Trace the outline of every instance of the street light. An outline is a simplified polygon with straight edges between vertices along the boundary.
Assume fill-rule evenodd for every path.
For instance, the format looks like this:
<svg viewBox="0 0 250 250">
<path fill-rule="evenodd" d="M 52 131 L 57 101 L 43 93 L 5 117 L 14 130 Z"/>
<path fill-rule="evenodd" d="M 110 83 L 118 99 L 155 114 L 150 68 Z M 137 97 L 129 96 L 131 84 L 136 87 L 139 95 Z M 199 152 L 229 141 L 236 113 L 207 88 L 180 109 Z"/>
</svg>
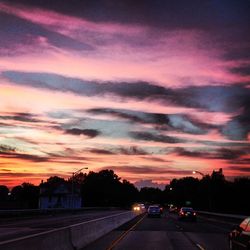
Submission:
<svg viewBox="0 0 250 250">
<path fill-rule="evenodd" d="M 84 169 L 88 169 L 88 167 L 84 167 L 72 173 L 72 177 L 73 179 L 74 175 Z"/>
<path fill-rule="evenodd" d="M 212 199 L 211 195 L 212 197 L 211 190 L 211 184 L 209 180 L 208 187 L 208 193 L 209 207 L 210 212 L 212 208 Z M 199 171 L 192 171 L 193 174 L 199 174 L 203 177 L 205 177 L 205 174 Z"/>
<path fill-rule="evenodd" d="M 200 174 L 203 178 L 205 175 L 205 174 L 199 171 L 192 171 L 193 174 Z"/>
<path fill-rule="evenodd" d="M 72 195 L 71 200 L 71 208 L 73 208 L 73 205 L 74 201 L 73 203 L 74 191 L 74 182 L 75 174 L 79 173 L 80 171 L 84 169 L 88 169 L 88 167 L 84 167 L 72 173 L 72 190 L 71 197 Z"/>
</svg>

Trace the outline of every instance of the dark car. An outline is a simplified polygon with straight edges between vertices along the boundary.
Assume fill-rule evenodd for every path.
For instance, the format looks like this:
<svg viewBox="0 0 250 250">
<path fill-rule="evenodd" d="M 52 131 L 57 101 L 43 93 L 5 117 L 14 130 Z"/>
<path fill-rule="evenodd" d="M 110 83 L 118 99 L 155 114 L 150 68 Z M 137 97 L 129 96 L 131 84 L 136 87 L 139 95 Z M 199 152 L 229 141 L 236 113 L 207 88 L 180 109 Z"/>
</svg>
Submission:
<svg viewBox="0 0 250 250">
<path fill-rule="evenodd" d="M 240 224 L 240 225 L 235 226 L 231 233 L 230 231 L 229 238 L 229 249 L 232 250 L 250 250 L 250 217 L 247 217 L 247 218 L 243 220 Z"/>
<path fill-rule="evenodd" d="M 162 214 L 161 207 L 158 205 L 151 205 L 148 207 L 147 214 L 148 212 L 148 217 L 161 217 L 161 212 Z"/>
<path fill-rule="evenodd" d="M 192 207 L 182 207 L 180 210 L 178 216 L 179 214 L 179 219 L 181 220 L 188 219 L 194 221 L 196 221 L 196 213 L 193 209 Z"/>
</svg>

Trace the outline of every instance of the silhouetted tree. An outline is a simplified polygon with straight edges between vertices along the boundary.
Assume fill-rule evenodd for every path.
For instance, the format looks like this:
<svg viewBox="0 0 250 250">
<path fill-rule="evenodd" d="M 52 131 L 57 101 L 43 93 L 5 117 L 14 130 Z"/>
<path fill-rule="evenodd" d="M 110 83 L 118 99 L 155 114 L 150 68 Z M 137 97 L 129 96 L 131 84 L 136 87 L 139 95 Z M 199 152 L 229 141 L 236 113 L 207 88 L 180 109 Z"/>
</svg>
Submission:
<svg viewBox="0 0 250 250">
<path fill-rule="evenodd" d="M 139 196 L 139 192 L 138 190 L 133 184 L 126 180 L 123 180 L 122 183 L 121 189 L 121 193 L 120 198 L 121 196 L 120 206 L 126 207 L 124 206 L 130 207 L 132 204 L 133 203 L 138 200 Z"/>
<path fill-rule="evenodd" d="M 164 203 L 164 198 L 163 193 L 159 188 L 149 187 L 142 187 L 139 193 L 140 197 L 140 200 L 144 202 L 154 203 L 158 203 L 160 204 Z"/>
<path fill-rule="evenodd" d="M 174 179 L 166 186 L 164 191 L 157 188 L 148 187 L 142 188 L 139 192 L 135 186 L 126 180 L 123 180 L 111 170 L 106 169 L 97 173 L 92 171 L 87 174 L 80 173 L 74 176 L 74 181 L 72 186 L 72 178 L 69 178 L 67 181 L 57 176 L 50 177 L 46 182 L 39 186 L 45 185 L 52 190 L 60 184 L 66 184 L 69 188 L 73 186 L 81 187 L 83 204 L 85 206 L 120 206 L 127 207 L 136 201 L 155 203 L 172 203 L 178 206 L 185 206 L 187 201 L 191 202 L 190 205 L 197 209 L 206 211 L 210 210 L 218 212 L 224 212 L 248 214 L 250 210 L 250 204 L 246 195 L 250 189 L 250 178 L 237 178 L 233 181 L 226 180 L 222 169 L 218 171 L 213 171 L 211 175 L 206 175 L 201 179 L 190 177 L 186 177 L 178 179 Z M 15 204 L 15 208 L 37 208 L 39 195 L 39 187 L 29 183 L 24 183 L 13 188 L 9 197 L 8 196 L 9 189 L 1 184 L 0 189 L 0 202 L 7 198 L 12 200 Z"/>
<path fill-rule="evenodd" d="M 249 198 L 248 200 L 248 195 L 250 188 L 250 178 L 244 177 L 240 177 L 242 178 L 236 178 L 232 184 L 231 186 L 230 207 L 232 207 L 232 212 L 236 211 L 239 213 L 248 215 L 250 210 Z"/>
<path fill-rule="evenodd" d="M 185 178 L 178 179 L 174 179 L 170 182 L 171 190 L 172 188 L 171 193 L 169 190 L 171 197 L 171 202 L 180 207 L 189 204 L 189 203 L 186 202 L 190 202 L 190 205 L 195 206 L 195 208 L 198 204 L 198 201 L 197 196 L 199 188 L 199 181 L 197 178 L 189 177 L 183 177 Z M 168 189 L 166 187 L 165 189 L 165 193 L 166 193 Z"/>
<path fill-rule="evenodd" d="M 39 187 L 34 185 L 30 183 L 24 183 L 21 185 L 16 186 L 12 189 L 11 194 L 12 199 L 16 202 L 17 209 L 18 208 L 26 208 L 33 209 L 38 208 L 39 192 Z"/>
<path fill-rule="evenodd" d="M 74 178 L 73 182 L 77 185 L 81 185 L 83 184 L 85 179 L 87 175 L 88 174 L 84 173 L 80 172 L 80 173 L 75 174 L 73 178 Z M 71 177 L 67 180 L 70 182 L 72 182 L 72 177 Z"/>
<path fill-rule="evenodd" d="M 8 187 L 4 185 L 0 185 L 0 201 L 4 202 L 4 201 L 8 200 L 8 197 L 9 191 Z"/>
<path fill-rule="evenodd" d="M 114 206 L 118 204 L 119 204 L 120 200 L 119 193 L 120 195 L 121 185 L 120 178 L 115 174 L 114 174 L 113 170 L 103 170 L 98 173 L 93 172 L 89 172 L 84 181 L 82 190 L 83 200 L 84 204 L 88 206 Z"/>
<path fill-rule="evenodd" d="M 23 189 L 21 185 L 20 185 L 13 187 L 11 191 L 11 195 L 12 199 L 16 201 L 20 201 L 21 203 L 22 197 L 22 193 Z"/>
<path fill-rule="evenodd" d="M 49 178 L 48 178 L 46 182 L 48 185 L 55 186 L 53 185 L 57 186 L 59 184 L 67 182 L 64 180 L 66 179 L 57 176 L 53 176 Z"/>
<path fill-rule="evenodd" d="M 82 196 L 83 204 L 86 206 L 128 206 L 136 200 L 138 196 L 138 190 L 134 186 L 134 185 L 125 180 L 121 181 L 121 178 L 116 175 L 113 170 L 103 170 L 98 173 L 91 171 L 84 177 L 82 187 Z"/>
</svg>

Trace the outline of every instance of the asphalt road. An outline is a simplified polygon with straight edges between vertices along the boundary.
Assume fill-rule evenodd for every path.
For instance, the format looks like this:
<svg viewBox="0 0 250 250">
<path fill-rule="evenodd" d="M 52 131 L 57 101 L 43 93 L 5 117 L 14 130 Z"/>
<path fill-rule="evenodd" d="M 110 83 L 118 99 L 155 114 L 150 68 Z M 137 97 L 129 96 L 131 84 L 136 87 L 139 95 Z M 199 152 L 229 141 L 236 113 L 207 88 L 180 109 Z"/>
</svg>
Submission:
<svg viewBox="0 0 250 250">
<path fill-rule="evenodd" d="M 64 227 L 82 222 L 104 217 L 123 212 L 118 210 L 116 211 L 84 211 L 80 213 L 74 214 L 70 213 L 61 215 L 63 214 L 50 215 L 46 216 L 46 215 L 36 217 L 24 218 L 12 218 L 0 219 L 0 242 L 11 240 L 30 235 L 42 232 L 45 232 L 54 229 Z"/>
<path fill-rule="evenodd" d="M 228 250 L 228 245 L 227 236 L 232 226 L 228 223 L 224 223 L 214 220 L 198 217 L 197 222 L 185 221 L 179 221 L 176 214 L 164 213 L 161 218 L 149 218 L 145 216 L 136 219 L 113 231 L 95 242 L 84 248 L 84 250 L 103 250 L 101 249 L 110 250 L 112 249 L 117 250 L 141 250 L 139 249 L 148 250 L 191 250 L 196 249 L 205 250 Z"/>
</svg>

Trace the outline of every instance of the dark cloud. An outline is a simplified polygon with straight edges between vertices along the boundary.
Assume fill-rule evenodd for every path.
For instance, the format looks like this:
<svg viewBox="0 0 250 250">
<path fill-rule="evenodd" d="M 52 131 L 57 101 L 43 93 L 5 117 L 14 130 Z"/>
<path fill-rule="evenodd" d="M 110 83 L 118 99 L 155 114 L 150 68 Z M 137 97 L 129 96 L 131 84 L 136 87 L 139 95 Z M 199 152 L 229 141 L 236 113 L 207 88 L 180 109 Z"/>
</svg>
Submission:
<svg viewBox="0 0 250 250">
<path fill-rule="evenodd" d="M 164 162 L 164 163 L 168 162 L 168 163 L 172 161 L 161 159 L 163 158 L 155 157 L 142 157 L 142 158 L 150 161 L 159 162 Z"/>
<path fill-rule="evenodd" d="M 118 149 L 116 149 L 116 151 L 118 154 L 133 155 L 147 155 L 148 153 L 144 150 L 136 146 L 133 146 L 128 148 L 122 147 Z"/>
<path fill-rule="evenodd" d="M 11 170 L 7 169 L 0 169 L 0 171 L 7 172 L 11 172 Z"/>
<path fill-rule="evenodd" d="M 114 94 L 123 98 L 132 98 L 140 100 L 147 99 L 154 101 L 163 101 L 177 105 L 191 108 L 198 108 L 214 112 L 234 112 L 244 107 L 245 104 L 249 102 L 250 93 L 250 89 L 241 84 L 238 84 L 226 86 L 188 86 L 190 87 L 176 89 L 166 88 L 146 82 L 104 82 L 85 81 L 81 79 L 61 76 L 61 75 L 45 73 L 31 73 L 12 71 L 2 72 L 2 76 L 14 83 L 19 85 L 30 86 L 36 88 L 43 88 L 63 92 L 73 92 L 71 93 L 87 96 L 95 96 L 109 94 Z M 108 110 L 105 111 L 111 113 L 122 116 L 114 110 Z M 101 112 L 97 109 L 93 109 L 92 112 Z M 166 119 L 161 116 L 155 119 L 164 119 Z"/>
<path fill-rule="evenodd" d="M 250 172 L 250 167 L 243 167 L 239 166 L 241 167 L 237 166 L 231 166 L 229 167 L 228 168 L 228 169 L 236 171 L 244 172 L 248 172 L 246 173 Z"/>
<path fill-rule="evenodd" d="M 111 0 L 87 0 L 83 1 L 79 0 L 75 0 L 73 5 L 70 1 L 53 0 L 53 2 L 46 0 L 38 0 L 34 1 L 30 0 L 14 0 L 10 3 L 20 3 L 37 7 L 48 9 L 67 14 L 85 18 L 95 22 L 112 22 L 138 24 L 142 24 L 157 27 L 179 28 L 184 29 L 186 28 L 191 29 L 195 28 L 210 29 L 214 28 L 219 29 L 243 25 L 250 20 L 249 19 L 250 5 L 248 1 L 241 0 L 235 1 L 231 0 L 211 1 L 201 1 L 197 0 L 189 1 L 182 0 L 170 1 L 161 0 L 157 1 L 151 0 L 138 1 L 128 0 L 119 1 Z M 11 1 L 5 0 L 6 3 Z"/>
<path fill-rule="evenodd" d="M 101 133 L 97 130 L 91 129 L 85 129 L 71 128 L 73 129 L 68 129 L 64 132 L 67 134 L 76 135 L 83 135 L 87 136 L 91 138 L 93 138 L 99 135 Z"/>
<path fill-rule="evenodd" d="M 171 130 L 175 130 L 184 132 L 192 134 L 206 134 L 208 130 L 214 128 L 218 128 L 218 126 L 207 124 L 196 120 L 190 116 L 183 114 L 170 114 L 154 113 L 142 112 L 130 110 L 120 109 L 101 108 L 92 109 L 88 110 L 89 113 L 97 115 L 107 114 L 119 118 L 125 119 L 130 121 L 134 123 L 151 124 L 155 125 L 156 129 Z"/>
<path fill-rule="evenodd" d="M 233 148 L 238 147 L 250 147 L 250 143 L 240 142 L 220 142 L 216 141 L 200 140 L 192 140 L 188 141 L 191 143 L 191 142 L 203 145 L 218 147 L 235 147 Z"/>
<path fill-rule="evenodd" d="M 72 161 L 72 155 L 64 154 L 63 156 L 63 152 L 56 154 L 49 152 L 51 153 L 46 153 L 46 156 L 33 155 L 29 154 L 19 153 L 15 151 L 1 151 L 0 149 L 0 156 L 1 158 L 12 159 L 19 159 L 27 161 L 36 163 L 37 162 L 54 162 L 59 163 L 78 164 L 82 164 L 83 162 L 84 161 L 91 160 L 91 158 L 88 158 L 80 156 L 74 156 Z"/>
<path fill-rule="evenodd" d="M 14 83 L 19 85 L 30 86 L 36 88 L 42 88 L 64 92 L 73 92 L 71 93 L 87 96 L 95 96 L 107 94 L 113 94 L 125 98 L 134 98 L 140 100 L 147 99 L 168 102 L 180 106 L 203 109 L 213 112 L 234 112 L 239 110 L 249 100 L 250 94 L 250 89 L 244 86 L 245 85 L 238 84 L 226 86 L 190 86 L 189 87 L 176 89 L 166 88 L 146 82 L 141 81 L 130 83 L 132 82 L 103 82 L 85 81 L 81 79 L 61 76 L 61 75 L 45 73 L 31 73 L 12 71 L 2 72 L 2 76 Z M 98 109 L 93 109 L 92 112 L 99 113 Z M 111 112 L 111 108 L 110 110 L 106 110 L 106 112 Z M 159 117 L 157 118 L 164 119 L 163 117 Z M 115 114 L 115 109 L 112 114 Z M 122 115 L 118 113 L 115 115 Z"/>
<path fill-rule="evenodd" d="M 104 149 L 100 149 L 94 148 L 96 149 L 92 149 L 86 150 L 89 152 L 97 154 L 112 155 L 110 154 L 121 155 L 119 154 L 128 155 L 148 155 L 149 153 L 141 148 L 137 146 L 132 146 L 130 147 L 113 147 L 113 148 L 109 150 Z"/>
<path fill-rule="evenodd" d="M 21 85 L 44 89 L 49 89 L 54 91 L 67 92 L 71 92 L 75 94 L 87 96 L 95 96 L 109 94 L 114 94 L 123 98 L 134 98 L 139 100 L 144 99 L 151 97 L 159 97 L 163 98 L 167 96 L 173 92 L 169 89 L 155 85 L 152 85 L 146 82 L 136 82 L 132 83 L 126 82 L 105 82 L 105 83 L 86 81 L 76 78 L 65 77 L 60 75 L 55 74 L 43 73 L 31 73 L 12 71 L 6 71 L 1 73 L 3 77 L 5 77 L 16 84 Z"/>
<path fill-rule="evenodd" d="M 148 141 L 152 141 L 166 143 L 180 143 L 185 141 L 180 139 L 179 139 L 175 137 L 172 137 L 159 134 L 154 134 L 147 132 L 130 132 L 131 137 L 135 139 Z"/>
<path fill-rule="evenodd" d="M 222 131 L 222 133 L 232 140 L 242 140 L 247 139 L 248 135 L 250 131 L 250 95 L 248 100 L 243 100 L 242 102 L 242 106 L 243 110 L 240 114 L 236 116 L 223 127 L 221 131 Z"/>
<path fill-rule="evenodd" d="M 108 114 L 106 115 L 111 115 L 115 117 L 125 119 L 134 122 L 142 123 L 146 123 L 147 121 L 138 115 L 138 112 L 136 112 L 125 110 L 116 109 L 104 108 L 94 108 L 96 109 L 91 109 L 86 111 L 92 114 L 99 115 Z M 140 111 L 139 113 L 141 113 Z"/>
<path fill-rule="evenodd" d="M 246 66 L 238 67 L 231 69 L 231 72 L 237 74 L 245 76 L 245 75 L 248 76 L 250 75 L 250 65 Z M 250 48 L 249 49 L 250 51 Z"/>
<path fill-rule="evenodd" d="M 14 120 L 24 122 L 31 122 L 31 123 L 35 122 L 39 122 L 41 121 L 33 117 L 37 116 L 36 115 L 28 113 L 13 113 L 6 115 L 2 115 L 1 114 L 0 119 L 5 120 Z"/>
<path fill-rule="evenodd" d="M 222 148 L 205 150 L 201 151 L 202 150 L 197 151 L 197 149 L 193 150 L 189 150 L 179 147 L 174 150 L 174 152 L 175 152 L 179 155 L 183 156 L 199 158 L 214 159 L 233 160 L 237 159 L 237 160 L 242 156 L 248 153 L 249 149 L 248 151 L 247 148 L 236 149 L 234 150 L 227 148 Z"/>
<path fill-rule="evenodd" d="M 75 78 L 69 78 L 54 74 L 34 73 L 30 73 L 10 71 L 6 71 L 1 74 L 15 84 L 47 89 L 64 92 L 71 92 L 78 95 L 91 96 L 96 96 L 115 95 L 121 100 L 124 98 L 153 101 L 176 106 L 198 109 L 211 112 L 224 112 L 229 113 L 242 112 L 233 118 L 233 120 L 228 122 L 225 127 L 220 130 L 223 135 L 233 140 L 246 140 L 250 129 L 249 112 L 250 89 L 243 84 L 239 84 L 220 86 L 191 86 L 184 88 L 174 89 L 166 88 L 145 82 L 136 82 L 132 83 L 124 82 L 102 82 L 86 81 Z M 209 125 L 195 120 L 186 115 L 171 115 L 166 116 L 163 114 L 147 114 L 142 117 L 132 112 L 128 113 L 110 109 L 102 110 L 95 109 L 89 112 L 99 113 L 104 112 L 136 122 L 145 122 L 159 124 L 166 122 L 169 126 L 184 132 L 196 134 L 205 134 L 209 128 L 216 128 L 216 126 Z"/>
<path fill-rule="evenodd" d="M 250 58 L 250 46 L 237 46 L 236 48 L 234 47 L 231 48 L 224 53 L 224 59 L 229 60 L 227 61 L 238 60 L 244 60 L 242 59 L 249 60 Z"/>
<path fill-rule="evenodd" d="M 15 147 L 7 146 L 9 145 L 0 144 L 0 155 L 2 153 L 6 153 L 11 152 L 12 153 L 16 151 L 16 148 Z"/>
<path fill-rule="evenodd" d="M 250 95 L 250 89 L 240 84 L 236 84 L 227 86 L 226 85 L 216 86 L 192 86 L 185 88 L 175 90 L 174 95 L 175 101 L 178 105 L 182 105 L 187 107 L 200 108 L 212 112 L 224 112 L 229 113 L 238 111 L 240 108 L 244 108 L 249 99 Z"/>
<path fill-rule="evenodd" d="M 246 150 L 242 149 L 243 150 L 234 150 L 225 148 L 221 148 L 217 150 L 217 152 L 218 158 L 222 159 L 226 159 L 230 160 L 233 159 L 237 159 L 239 158 L 246 153 Z"/>
<path fill-rule="evenodd" d="M 27 160 L 27 161 L 36 162 L 48 162 L 49 160 L 49 158 L 47 157 L 39 156 L 35 155 L 25 154 L 14 152 L 0 152 L 0 157 L 5 158 L 9 158 L 14 159 L 12 158 Z"/>
<path fill-rule="evenodd" d="M 89 152 L 96 154 L 101 154 L 108 155 L 115 154 L 111 151 L 102 149 L 90 149 Z"/>
<path fill-rule="evenodd" d="M 3 127 L 14 127 L 14 125 L 2 122 L 0 122 L 0 126 Z M 0 133 L 1 133 L 1 132 L 0 131 Z"/>
<path fill-rule="evenodd" d="M 194 151 L 188 150 L 179 147 L 177 148 L 173 151 L 179 155 L 189 157 L 202 157 L 207 156 L 207 152 Z"/>
</svg>

